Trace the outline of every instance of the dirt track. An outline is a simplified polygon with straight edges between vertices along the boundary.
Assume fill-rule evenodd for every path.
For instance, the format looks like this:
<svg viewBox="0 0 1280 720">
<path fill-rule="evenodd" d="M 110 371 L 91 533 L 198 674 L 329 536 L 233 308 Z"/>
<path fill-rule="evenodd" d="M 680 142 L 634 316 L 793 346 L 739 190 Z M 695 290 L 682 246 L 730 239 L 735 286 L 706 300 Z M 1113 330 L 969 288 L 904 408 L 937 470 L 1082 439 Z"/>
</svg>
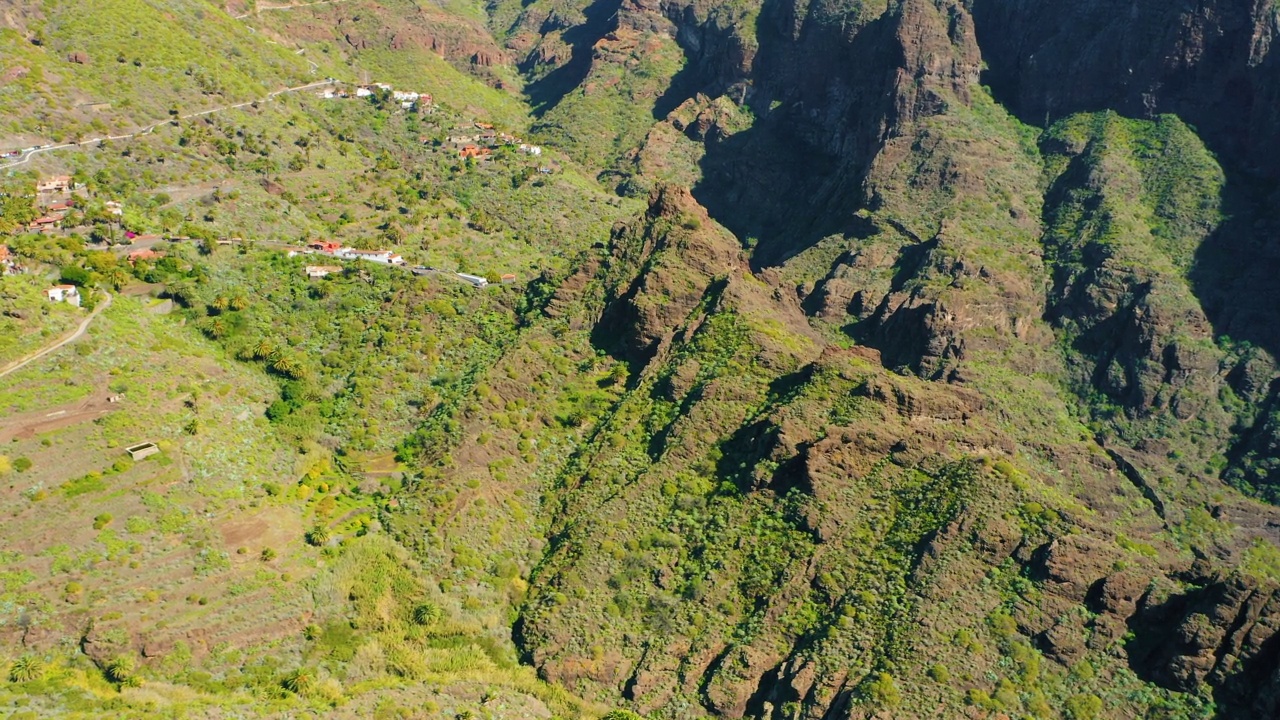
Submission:
<svg viewBox="0 0 1280 720">
<path fill-rule="evenodd" d="M 74 332 L 50 345 L 10 364 L 0 371 L 0 379 L 24 367 L 28 364 L 49 354 L 81 337 L 95 318 L 104 310 L 111 305 L 113 298 L 111 294 L 107 294 L 104 302 L 95 307 L 93 311 L 82 321 Z"/>
<path fill-rule="evenodd" d="M 119 405 L 109 402 L 110 392 L 103 391 L 84 399 L 63 405 L 5 417 L 0 422 L 0 443 L 8 442 L 14 438 L 27 439 L 39 434 L 94 420 L 118 409 Z"/>
</svg>

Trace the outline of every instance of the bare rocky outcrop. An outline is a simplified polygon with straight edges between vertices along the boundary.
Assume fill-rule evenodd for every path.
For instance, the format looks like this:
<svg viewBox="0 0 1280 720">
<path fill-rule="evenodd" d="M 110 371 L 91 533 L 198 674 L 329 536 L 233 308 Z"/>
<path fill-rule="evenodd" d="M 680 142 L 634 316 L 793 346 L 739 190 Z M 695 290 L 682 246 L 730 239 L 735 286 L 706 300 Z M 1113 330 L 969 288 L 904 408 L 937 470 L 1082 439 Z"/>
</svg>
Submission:
<svg viewBox="0 0 1280 720">
<path fill-rule="evenodd" d="M 634 358 L 647 360 L 668 344 L 698 304 L 708 299 L 718 286 L 721 290 L 729 277 L 746 271 L 745 259 L 733 240 L 722 233 L 685 188 L 661 186 L 651 194 L 649 209 L 645 217 L 636 223 L 615 231 L 610 258 L 613 273 L 628 268 L 642 271 L 615 289 L 616 295 L 607 302 L 602 328 L 605 333 L 617 331 L 628 354 Z"/>
<path fill-rule="evenodd" d="M 1243 576 L 1211 577 L 1204 586 L 1159 602 L 1147 602 L 1131 623 L 1137 636 L 1130 657 L 1131 665 L 1144 677 L 1173 689 L 1192 693 L 1204 682 L 1213 688 L 1218 703 L 1241 717 L 1273 717 L 1280 709 L 1280 606 L 1280 590 L 1274 582 L 1262 582 Z"/>
</svg>

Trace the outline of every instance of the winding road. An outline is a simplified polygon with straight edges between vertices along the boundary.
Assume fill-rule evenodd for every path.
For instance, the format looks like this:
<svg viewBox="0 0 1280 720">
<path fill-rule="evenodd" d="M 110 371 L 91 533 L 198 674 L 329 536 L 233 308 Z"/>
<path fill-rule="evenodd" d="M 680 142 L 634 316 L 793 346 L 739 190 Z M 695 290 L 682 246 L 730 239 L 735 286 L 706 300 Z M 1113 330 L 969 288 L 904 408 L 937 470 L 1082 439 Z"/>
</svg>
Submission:
<svg viewBox="0 0 1280 720">
<path fill-rule="evenodd" d="M 90 139 L 77 142 L 45 146 L 24 150 L 21 159 L 0 166 L 1 171 L 28 163 L 34 155 L 64 149 L 91 146 L 107 141 L 127 139 L 151 133 L 156 127 L 172 122 L 171 118 L 149 124 L 131 133 Z M 222 106 L 198 112 L 181 115 L 177 119 L 191 119 L 229 110 L 253 105 L 254 103 L 267 101 L 280 95 L 335 84 L 337 80 L 327 79 L 322 81 L 281 89 L 268 94 L 265 98 Z"/>
<path fill-rule="evenodd" d="M 11 363 L 0 370 L 0 378 L 4 377 L 82 337 L 94 319 L 104 310 L 111 305 L 113 298 L 112 294 L 106 294 L 106 299 L 93 310 L 79 325 L 75 331 L 50 345 Z"/>
</svg>

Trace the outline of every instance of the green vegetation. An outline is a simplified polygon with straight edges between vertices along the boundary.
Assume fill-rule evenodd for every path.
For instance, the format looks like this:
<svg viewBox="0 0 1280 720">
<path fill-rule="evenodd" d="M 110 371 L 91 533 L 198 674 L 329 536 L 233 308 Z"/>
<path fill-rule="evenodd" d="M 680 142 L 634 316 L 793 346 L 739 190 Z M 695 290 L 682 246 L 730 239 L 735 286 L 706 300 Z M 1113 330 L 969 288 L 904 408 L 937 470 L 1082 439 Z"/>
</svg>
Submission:
<svg viewBox="0 0 1280 720">
<path fill-rule="evenodd" d="M 53 0 L 15 12 L 0 35 L 0 108 L 13 145 L 99 135 L 165 119 L 141 137 L 36 155 L 11 169 L 0 187 L 0 233 L 31 272 L 0 278 L 0 365 L 55 343 L 112 294 L 84 337 L 0 381 L 0 517 L 0 629 L 22 627 L 31 651 L 3 659 L 0 707 L 49 716 L 288 716 L 627 719 L 756 714 L 767 702 L 777 716 L 966 716 L 1088 720 L 1114 714 L 1202 720 L 1233 709 L 1216 676 L 1194 694 L 1154 683 L 1182 660 L 1144 625 L 1157 605 L 1177 615 L 1202 564 L 1251 589 L 1280 579 L 1280 550 L 1254 534 L 1271 512 L 1216 479 L 1251 488 L 1269 471 L 1271 357 L 1253 343 L 1215 336 L 1200 290 L 1202 249 L 1229 219 L 1227 173 L 1190 126 L 1172 116 L 1137 121 L 1102 112 L 1066 116 L 1042 131 L 1018 120 L 983 87 L 966 88 L 968 10 L 871 1 L 800 8 L 793 34 L 754 1 L 653 9 L 545 0 L 476 4 L 354 0 L 232 16 L 204 0 Z M 407 111 L 384 90 L 365 98 L 266 93 L 330 75 L 432 93 L 436 103 Z M 80 185 L 60 233 L 24 232 L 39 213 L 35 182 L 65 172 Z M 315 239 L 401 254 L 408 268 L 301 253 Z M 818 51 L 857 60 L 794 88 L 783 65 Z M 488 158 L 458 153 L 491 130 L 547 144 L 542 156 L 496 140 Z M 86 308 L 47 302 L 42 292 L 54 279 L 83 287 Z M 859 75 L 880 58 L 906 63 L 883 88 Z M 735 237 L 722 228 L 806 214 L 821 215 Z M 146 440 L 162 452 L 136 463 L 123 450 Z M 924 40 L 894 25 L 911 13 L 926 36 Z M 1124 654 L 1151 644 L 1150 668 Z M 460 282 L 457 271 L 489 278 L 490 288 Z M 305 272 L 315 264 L 342 266 L 321 279 Z"/>
<path fill-rule="evenodd" d="M 186 113 L 262 97 L 280 87 L 308 82 L 313 78 L 306 62 L 283 46 L 269 44 L 222 11 L 201 0 L 184 0 L 166 4 L 163 13 L 146 0 L 95 0 L 86 3 L 58 0 L 42 3 L 41 12 L 22 15 L 23 23 L 0 32 L 0 71 L 17 72 L 18 80 L 0 101 L 0 111 L 8 120 L 10 133 L 52 131 L 60 141 L 113 134 L 108 132 L 165 119 L 175 107 Z M 101 110 L 84 106 L 85 98 L 106 105 Z M 45 117 L 59 120 L 56 128 L 47 127 Z"/>
</svg>

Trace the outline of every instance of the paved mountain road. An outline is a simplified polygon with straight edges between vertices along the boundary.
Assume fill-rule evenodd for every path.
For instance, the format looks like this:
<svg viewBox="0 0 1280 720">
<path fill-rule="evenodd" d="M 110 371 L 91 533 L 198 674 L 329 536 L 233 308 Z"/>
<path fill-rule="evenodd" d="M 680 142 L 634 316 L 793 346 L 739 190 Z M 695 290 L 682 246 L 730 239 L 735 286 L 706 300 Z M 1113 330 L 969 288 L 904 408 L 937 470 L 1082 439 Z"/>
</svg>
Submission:
<svg viewBox="0 0 1280 720">
<path fill-rule="evenodd" d="M 70 148 L 91 146 L 107 141 L 127 139 L 147 134 L 162 125 L 171 122 L 170 118 L 146 125 L 132 133 L 85 140 L 78 142 L 47 146 L 25 150 L 21 159 L 4 165 L 0 165 L 0 171 L 26 164 L 37 154 Z M 226 105 L 198 112 L 180 115 L 178 119 L 190 119 L 238 108 L 249 106 L 255 103 L 272 99 L 280 95 L 334 84 L 337 80 L 325 80 L 303 85 L 281 89 L 270 93 L 262 99 Z"/>
</svg>

